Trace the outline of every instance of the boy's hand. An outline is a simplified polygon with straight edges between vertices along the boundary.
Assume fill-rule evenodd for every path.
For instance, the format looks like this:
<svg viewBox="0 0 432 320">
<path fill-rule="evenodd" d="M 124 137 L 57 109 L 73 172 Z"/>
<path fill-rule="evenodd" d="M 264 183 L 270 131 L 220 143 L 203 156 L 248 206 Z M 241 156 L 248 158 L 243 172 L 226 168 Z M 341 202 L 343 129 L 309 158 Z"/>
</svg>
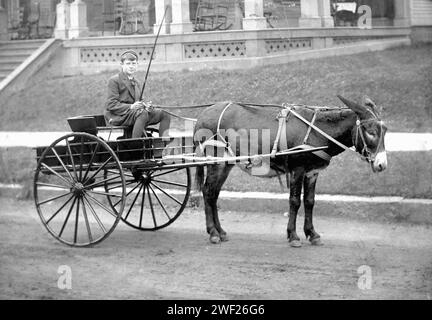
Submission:
<svg viewBox="0 0 432 320">
<path fill-rule="evenodd" d="M 152 105 L 152 101 L 150 101 L 146 103 L 143 103 L 144 107 L 145 110 L 149 112 L 153 112 L 154 110 L 154 106 Z"/>
<path fill-rule="evenodd" d="M 143 102 L 139 101 L 138 101 L 134 103 L 130 106 L 131 111 L 132 110 L 138 110 L 143 109 L 145 108 Z"/>
</svg>

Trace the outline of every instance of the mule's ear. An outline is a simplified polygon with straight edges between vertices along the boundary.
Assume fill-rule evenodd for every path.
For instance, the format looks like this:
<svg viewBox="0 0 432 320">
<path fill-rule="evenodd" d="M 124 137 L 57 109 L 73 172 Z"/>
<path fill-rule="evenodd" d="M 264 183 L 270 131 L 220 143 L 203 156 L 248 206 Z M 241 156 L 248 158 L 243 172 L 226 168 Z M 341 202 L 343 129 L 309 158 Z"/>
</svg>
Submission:
<svg viewBox="0 0 432 320">
<path fill-rule="evenodd" d="M 365 114 L 367 111 L 365 108 L 357 103 L 347 99 L 339 95 L 336 96 L 349 108 L 356 113 L 359 117 L 364 118 Z"/>
<path fill-rule="evenodd" d="M 363 105 L 369 107 L 370 107 L 376 112 L 374 113 L 380 114 L 382 111 L 382 107 L 378 107 L 368 96 L 364 96 L 363 99 Z"/>
</svg>

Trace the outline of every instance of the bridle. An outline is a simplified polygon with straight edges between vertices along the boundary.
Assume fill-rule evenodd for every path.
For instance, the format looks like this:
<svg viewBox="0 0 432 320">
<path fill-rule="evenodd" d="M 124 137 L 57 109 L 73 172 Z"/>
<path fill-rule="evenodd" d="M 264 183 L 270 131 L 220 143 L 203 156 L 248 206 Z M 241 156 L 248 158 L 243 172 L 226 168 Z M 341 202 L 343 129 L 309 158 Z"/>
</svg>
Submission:
<svg viewBox="0 0 432 320">
<path fill-rule="evenodd" d="M 373 114 L 374 118 L 370 119 L 361 120 L 357 117 L 356 124 L 356 131 L 354 147 L 360 155 L 361 159 L 370 162 L 374 162 L 377 154 L 383 142 L 383 121 L 376 116 L 375 114 L 370 111 Z M 372 152 L 367 145 L 363 130 L 361 128 L 364 123 L 372 122 L 373 121 L 378 121 L 380 126 L 380 132 L 379 141 L 375 153 Z M 363 147 L 361 151 L 357 150 L 358 140 L 359 136 L 362 141 Z"/>
</svg>

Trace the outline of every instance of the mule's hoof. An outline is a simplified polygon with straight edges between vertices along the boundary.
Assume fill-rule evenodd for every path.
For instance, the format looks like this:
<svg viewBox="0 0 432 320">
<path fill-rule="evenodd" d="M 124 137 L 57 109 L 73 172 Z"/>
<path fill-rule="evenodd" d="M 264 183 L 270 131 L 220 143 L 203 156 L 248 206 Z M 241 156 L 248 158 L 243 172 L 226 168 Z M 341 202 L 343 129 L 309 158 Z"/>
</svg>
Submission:
<svg viewBox="0 0 432 320">
<path fill-rule="evenodd" d="M 227 234 L 220 234 L 220 241 L 224 242 L 229 241 L 229 238 Z"/>
<path fill-rule="evenodd" d="M 213 244 L 217 244 L 221 242 L 221 238 L 218 236 L 211 236 L 210 238 L 210 242 Z"/>
<path fill-rule="evenodd" d="M 324 244 L 321 240 L 319 236 L 318 238 L 312 239 L 310 239 L 310 241 L 311 245 L 318 246 L 322 246 Z"/>
<path fill-rule="evenodd" d="M 302 244 L 300 240 L 293 240 L 289 242 L 289 244 L 291 247 L 295 247 L 297 248 L 302 246 Z"/>
</svg>

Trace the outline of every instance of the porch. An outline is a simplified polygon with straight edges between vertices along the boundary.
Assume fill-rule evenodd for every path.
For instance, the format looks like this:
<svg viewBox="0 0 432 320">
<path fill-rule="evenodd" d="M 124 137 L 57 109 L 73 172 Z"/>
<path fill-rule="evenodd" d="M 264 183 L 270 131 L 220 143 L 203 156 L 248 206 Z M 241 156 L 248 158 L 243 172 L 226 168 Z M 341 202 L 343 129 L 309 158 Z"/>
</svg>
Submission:
<svg viewBox="0 0 432 320">
<path fill-rule="evenodd" d="M 162 34 L 181 34 L 193 32 L 228 31 L 247 30 L 297 28 L 315 28 L 352 27 L 357 26 L 360 17 L 368 18 L 369 27 L 388 26 L 408 26 L 410 21 L 409 0 L 383 0 L 379 1 L 367 0 L 233 0 L 76 0 L 0 0 L 0 40 L 49 38 L 54 37 L 64 39 L 83 37 L 118 36 L 127 35 L 154 34 L 164 13 L 165 6 L 170 6 L 161 31 Z M 365 16 L 368 12 L 357 13 L 359 8 L 365 5 L 370 8 L 370 17 Z"/>
</svg>

